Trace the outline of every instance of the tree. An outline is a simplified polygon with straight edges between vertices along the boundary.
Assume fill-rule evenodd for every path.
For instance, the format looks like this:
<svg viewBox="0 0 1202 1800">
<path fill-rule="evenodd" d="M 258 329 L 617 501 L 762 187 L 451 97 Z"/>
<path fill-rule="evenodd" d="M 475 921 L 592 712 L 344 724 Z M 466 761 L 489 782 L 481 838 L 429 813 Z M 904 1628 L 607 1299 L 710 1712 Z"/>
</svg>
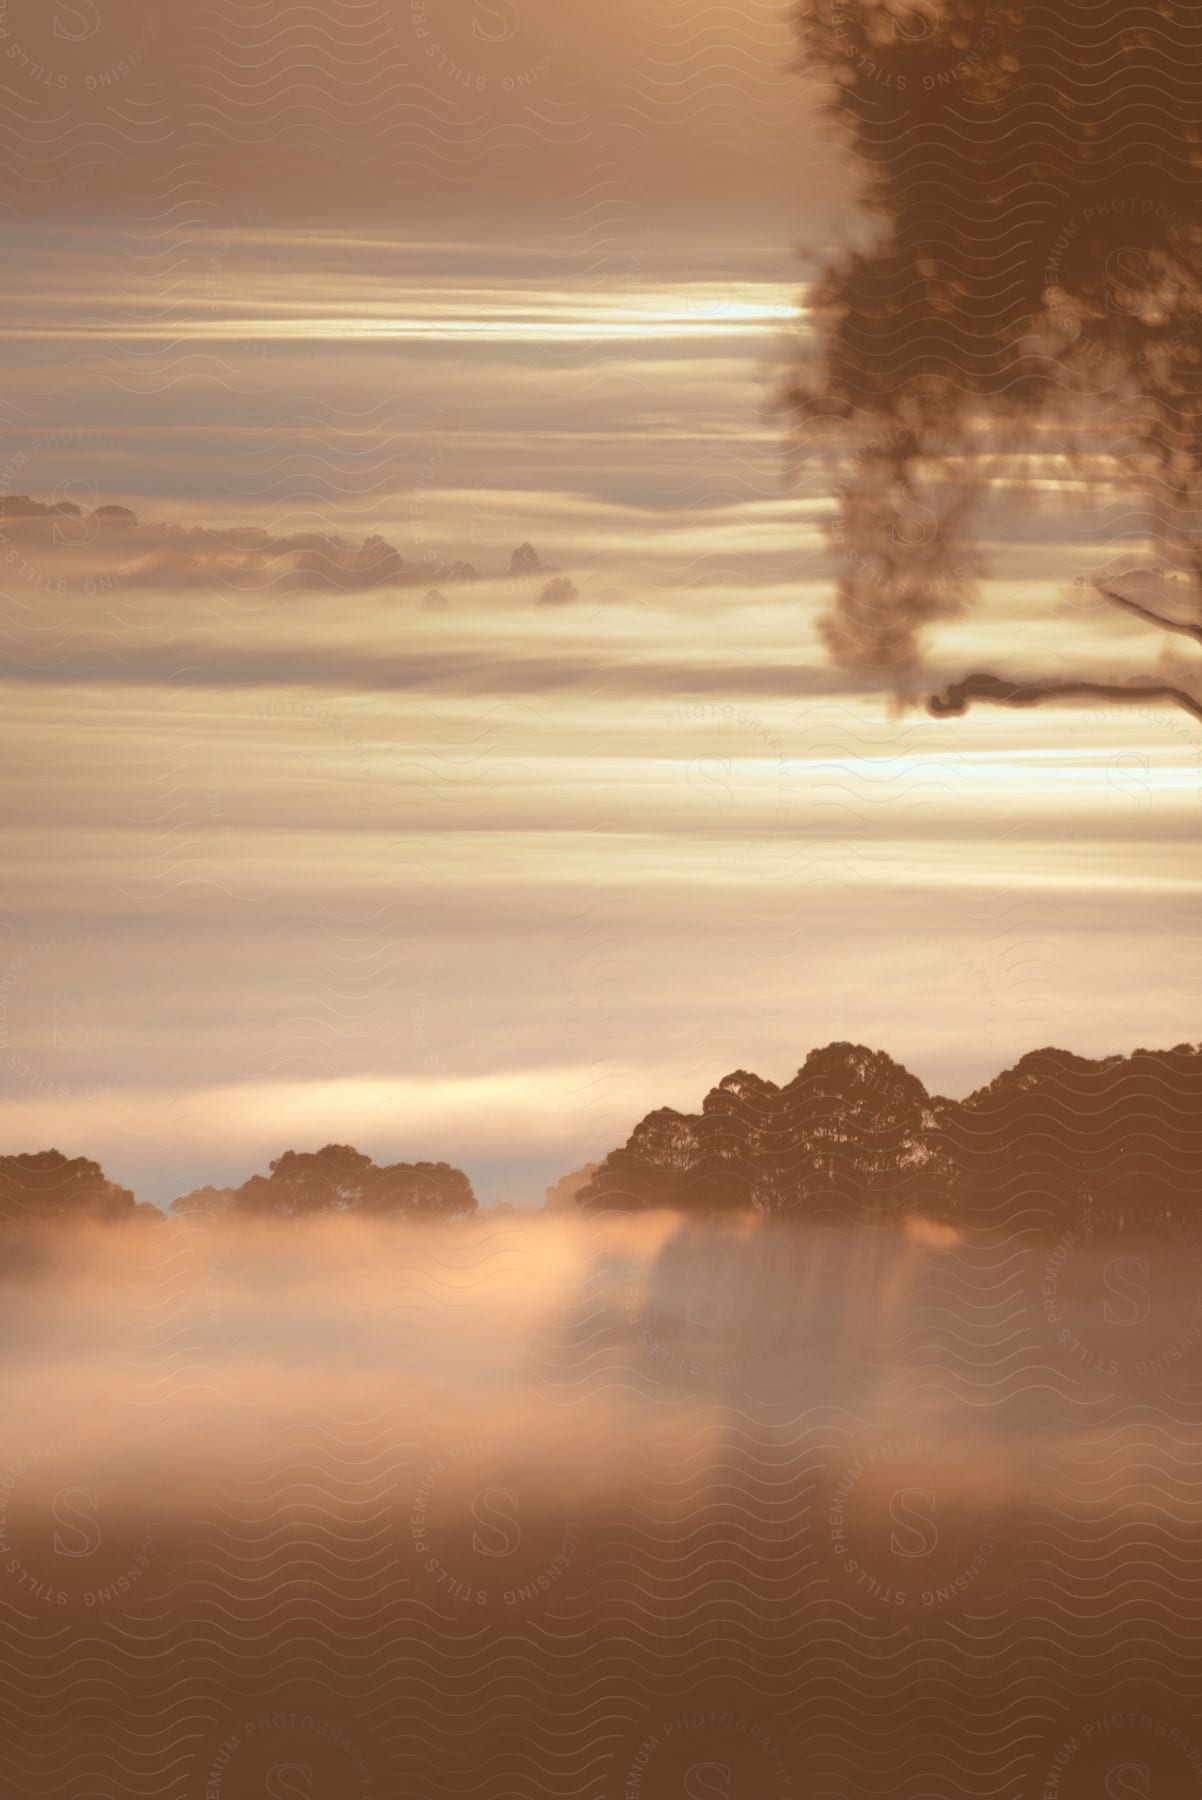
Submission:
<svg viewBox="0 0 1202 1800">
<path fill-rule="evenodd" d="M 665 1107 L 650 1114 L 636 1126 L 625 1146 L 607 1156 L 591 1179 L 577 1193 L 577 1202 L 584 1211 L 639 1211 L 674 1207 L 685 1202 L 689 1176 L 696 1164 L 697 1148 L 696 1119 Z"/>
<path fill-rule="evenodd" d="M 839 1223 L 899 1219 L 917 1215 L 960 1225 L 1063 1230 L 1082 1226 L 1182 1228 L 1202 1227 L 1202 1047 L 1187 1045 L 1091 1060 L 1054 1047 L 1033 1051 L 961 1102 L 930 1095 L 920 1081 L 885 1053 L 840 1042 L 811 1052 L 793 1080 L 781 1087 L 739 1070 L 707 1094 L 700 1116 L 661 1111 L 650 1114 L 577 1195 L 585 1211 L 673 1208 L 693 1216 L 719 1216 L 742 1209 L 803 1220 Z"/>
<path fill-rule="evenodd" d="M 779 1189 L 778 1209 L 844 1220 L 897 1215 L 912 1211 L 944 1213 L 951 1174 L 934 1134 L 939 1109 L 921 1082 L 885 1053 L 843 1042 L 812 1052 L 780 1098 L 781 1138 L 775 1155 L 786 1173 Z"/>
<path fill-rule="evenodd" d="M 209 1205 L 206 1197 L 231 1193 L 227 1209 L 236 1216 L 308 1219 L 335 1213 L 357 1212 L 372 1217 L 462 1218 L 476 1210 L 476 1198 L 467 1175 L 445 1163 L 397 1163 L 381 1167 L 352 1146 L 331 1144 L 315 1152 L 287 1151 L 268 1165 L 269 1175 L 254 1174 L 236 1190 L 198 1190 L 174 1205 L 182 1212 L 203 1210 L 221 1211 L 220 1204 Z"/>
<path fill-rule="evenodd" d="M 741 1069 L 725 1076 L 703 1101 L 701 1118 L 697 1121 L 698 1152 L 689 1192 L 690 1203 L 702 1211 L 717 1213 L 745 1208 L 766 1212 L 780 1211 L 787 1178 L 783 1181 L 782 1148 L 788 1153 L 781 1136 L 781 1092 L 776 1084 Z"/>
<path fill-rule="evenodd" d="M 1032 1224 L 1061 1230 L 1101 1221 L 1132 1226 L 1184 1226 L 1195 1220 L 1202 1183 L 1202 1050 L 1184 1044 L 1167 1051 L 1143 1051 L 1091 1060 L 1052 1047 L 1033 1051 L 963 1102 L 947 1104 L 941 1128 L 958 1176 L 961 1216 L 980 1223 L 1009 1223 L 1024 1217 Z"/>
<path fill-rule="evenodd" d="M 842 1042 L 811 1053 L 792 1081 L 782 1087 L 741 1069 L 724 1078 L 705 1098 L 700 1115 L 685 1115 L 666 1109 L 652 1113 L 637 1126 L 624 1148 L 612 1153 L 577 1197 L 585 1211 L 672 1208 L 715 1215 L 740 1211 L 849 1219 L 921 1206 L 926 1210 L 945 1210 L 949 1175 L 935 1131 L 938 1109 L 919 1080 L 882 1053 Z"/>
<path fill-rule="evenodd" d="M 369 1157 L 349 1146 L 331 1144 L 316 1152 L 287 1151 L 269 1164 L 269 1177 L 253 1176 L 236 1192 L 234 1211 L 257 1214 L 277 1213 L 299 1218 L 347 1210 L 359 1204 L 365 1191 L 367 1174 L 374 1167 Z"/>
<path fill-rule="evenodd" d="M 372 1169 L 366 1180 L 358 1210 L 368 1216 L 394 1219 L 399 1217 L 457 1219 L 473 1214 L 478 1206 L 468 1175 L 446 1163 L 419 1162 L 415 1164 L 400 1163 Z"/>
<path fill-rule="evenodd" d="M 221 1188 L 207 1185 L 175 1198 L 171 1203 L 171 1211 L 178 1216 L 219 1216 L 229 1211 L 238 1190 L 229 1187 Z"/>
<path fill-rule="evenodd" d="M 575 1211 L 578 1195 L 600 1168 L 601 1164 L 590 1162 L 581 1168 L 566 1175 L 545 1189 L 544 1198 L 544 1210 L 548 1212 L 571 1213 Z"/>
<path fill-rule="evenodd" d="M 800 448 L 832 457 L 839 498 L 832 534 L 846 559 L 822 632 L 834 661 L 885 682 L 904 700 L 927 688 L 929 711 L 944 718 L 981 703 L 1018 707 L 1069 699 L 1168 703 L 1202 720 L 1202 674 L 1195 659 L 1139 677 L 1092 678 L 1075 662 L 1011 673 L 972 669 L 934 694 L 922 668 L 928 627 L 961 613 L 975 596 L 979 499 L 1003 480 L 1033 496 L 1050 459 L 1070 455 L 1074 484 L 1140 505 L 1158 568 L 1114 568 L 1081 585 L 1104 632 L 1107 613 L 1139 621 L 1165 651 L 1202 642 L 1202 236 L 1197 221 L 1202 163 L 1202 11 L 1171 0 L 1154 9 L 1119 0 L 1066 28 L 1062 0 L 904 0 L 800 0 L 799 25 L 812 62 L 832 77 L 833 104 L 859 160 L 877 238 L 828 259 L 809 301 L 819 345 L 788 390 Z"/>
<path fill-rule="evenodd" d="M 0 1156 L 0 1222 L 7 1226 L 66 1225 L 90 1221 L 106 1223 L 131 1219 L 156 1210 L 138 1206 L 131 1191 L 107 1179 L 98 1163 L 82 1157 L 70 1159 L 54 1149 L 34 1153 Z"/>
</svg>

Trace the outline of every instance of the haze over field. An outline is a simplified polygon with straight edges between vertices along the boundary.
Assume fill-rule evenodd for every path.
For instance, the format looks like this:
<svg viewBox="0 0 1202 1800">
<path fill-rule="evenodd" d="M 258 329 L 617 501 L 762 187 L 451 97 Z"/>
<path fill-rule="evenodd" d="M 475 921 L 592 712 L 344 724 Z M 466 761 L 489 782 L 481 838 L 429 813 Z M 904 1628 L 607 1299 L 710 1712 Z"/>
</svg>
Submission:
<svg viewBox="0 0 1202 1800">
<path fill-rule="evenodd" d="M 0 1599 L 5 1643 L 0 1711 L 14 1792 L 257 1796 L 505 1793 L 676 1794 L 696 1766 L 728 1769 L 727 1792 L 902 1800 L 985 1785 L 1006 1800 L 1028 1800 L 1063 1755 L 1073 1796 L 1090 1795 L 1124 1761 L 1150 1767 L 1166 1796 L 1193 1793 L 1199 1758 L 1187 1711 L 1199 1671 L 1196 1474 L 1184 1439 L 1197 1380 L 1198 1286 L 1190 1258 L 1155 1244 L 1157 1310 L 1140 1318 L 1137 1284 L 1108 1282 L 1105 1246 L 958 1242 L 954 1232 L 691 1226 L 665 1215 L 636 1221 L 523 1218 L 409 1229 L 343 1221 L 223 1229 L 203 1220 L 78 1238 L 41 1275 L 4 1283 L 10 1366 L 21 1375 L 0 1448 Z"/>
</svg>

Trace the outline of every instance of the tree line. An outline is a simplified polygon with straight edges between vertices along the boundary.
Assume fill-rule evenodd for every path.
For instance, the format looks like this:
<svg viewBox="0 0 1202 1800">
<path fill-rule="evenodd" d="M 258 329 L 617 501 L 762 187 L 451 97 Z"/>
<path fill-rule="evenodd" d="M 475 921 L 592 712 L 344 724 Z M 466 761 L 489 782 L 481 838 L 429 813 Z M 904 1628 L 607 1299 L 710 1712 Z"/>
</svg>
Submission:
<svg viewBox="0 0 1202 1800">
<path fill-rule="evenodd" d="M 1185 1223 L 1195 1218 L 1202 1181 L 1202 1048 L 1188 1045 L 1090 1060 L 1056 1048 L 1037 1049 L 962 1101 L 930 1094 L 920 1080 L 887 1055 L 846 1042 L 813 1051 L 793 1078 L 782 1086 L 742 1070 L 727 1076 L 706 1096 L 699 1114 L 660 1109 L 643 1118 L 624 1147 L 611 1153 L 576 1196 L 585 1211 L 666 1207 L 710 1215 L 742 1208 L 835 1223 L 920 1215 L 962 1225 L 1070 1226 L 1091 1221 Z"/>
<path fill-rule="evenodd" d="M 268 1174 L 255 1174 L 237 1187 L 203 1186 L 173 1200 L 170 1210 L 175 1217 L 300 1220 L 331 1214 L 355 1212 L 374 1219 L 463 1218 L 476 1211 L 477 1201 L 467 1174 L 441 1161 L 376 1165 L 369 1156 L 350 1146 L 333 1144 L 312 1152 L 289 1150 L 268 1164 Z M 76 1221 L 157 1223 L 165 1218 L 160 1208 L 137 1201 L 132 1191 L 109 1180 L 98 1163 L 84 1157 L 68 1158 L 56 1149 L 29 1154 L 0 1156 L 0 1221 L 10 1225 Z"/>
<path fill-rule="evenodd" d="M 826 1223 L 860 1223 L 921 1216 L 964 1226 L 1062 1228 L 1088 1223 L 1192 1225 L 1202 1189 L 1202 1045 L 1087 1059 L 1056 1048 L 1035 1050 L 962 1101 L 931 1094 L 919 1079 L 885 1053 L 839 1042 L 812 1052 L 791 1080 L 781 1085 L 741 1069 L 725 1077 L 707 1094 L 697 1114 L 659 1107 L 640 1120 L 623 1146 L 547 1191 L 550 1210 L 577 1207 L 586 1214 L 664 1209 L 711 1217 L 746 1211 Z M 469 1175 L 443 1161 L 379 1164 L 352 1146 L 331 1144 L 315 1151 L 288 1150 L 238 1187 L 199 1187 L 173 1201 L 172 1216 L 300 1221 L 339 1213 L 393 1221 L 463 1220 L 478 1212 Z M 162 1223 L 165 1214 L 107 1177 L 97 1162 L 49 1150 L 0 1157 L 0 1222 L 9 1227 L 75 1221 Z"/>
</svg>

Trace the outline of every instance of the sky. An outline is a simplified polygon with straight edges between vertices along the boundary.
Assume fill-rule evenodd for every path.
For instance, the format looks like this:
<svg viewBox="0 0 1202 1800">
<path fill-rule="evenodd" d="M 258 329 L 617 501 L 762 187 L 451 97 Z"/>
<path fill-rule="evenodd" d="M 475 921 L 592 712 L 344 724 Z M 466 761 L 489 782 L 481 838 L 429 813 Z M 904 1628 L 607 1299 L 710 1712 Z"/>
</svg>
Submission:
<svg viewBox="0 0 1202 1800">
<path fill-rule="evenodd" d="M 808 287 L 823 249 L 865 229 L 854 170 L 777 6 L 533 2 L 175 6 L 9 3 L 0 9 L 0 53 L 12 83 L 0 191 L 11 271 L 0 307 L 0 492 L 81 508 L 65 517 L 9 508 L 0 517 L 7 875 L 0 948 L 0 1131 L 6 1148 L 84 1153 L 160 1204 L 202 1181 L 237 1181 L 286 1148 L 351 1141 L 381 1160 L 442 1157 L 469 1170 L 481 1199 L 537 1203 L 547 1182 L 612 1148 L 653 1105 L 692 1107 L 731 1068 L 785 1080 L 815 1045 L 845 1037 L 890 1051 L 936 1090 L 963 1094 L 1029 1049 L 1053 1041 L 1087 1054 L 1177 1043 L 1194 1032 L 1200 968 L 1194 847 L 1202 802 L 1202 736 L 1170 707 L 980 712 L 941 722 L 895 706 L 868 677 L 832 667 L 817 628 L 839 561 L 822 532 L 836 477 L 819 457 L 796 467 L 776 395 L 806 336 Z M 1044 471 L 997 486 L 980 609 L 939 629 L 932 666 L 1157 668 L 1158 640 L 1075 585 L 1115 549 L 1117 513 L 1074 494 L 1050 444 Z M 510 573 L 523 543 L 542 566 Z"/>
</svg>

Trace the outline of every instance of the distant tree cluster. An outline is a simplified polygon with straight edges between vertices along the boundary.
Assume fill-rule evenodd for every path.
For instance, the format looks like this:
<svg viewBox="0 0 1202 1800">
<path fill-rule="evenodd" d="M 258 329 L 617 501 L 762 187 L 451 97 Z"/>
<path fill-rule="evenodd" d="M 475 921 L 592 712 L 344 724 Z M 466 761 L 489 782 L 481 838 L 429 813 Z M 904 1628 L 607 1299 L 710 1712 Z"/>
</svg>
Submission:
<svg viewBox="0 0 1202 1800">
<path fill-rule="evenodd" d="M 70 1159 L 54 1149 L 34 1153 L 0 1156 L 0 1224 L 18 1226 L 57 1221 L 110 1223 L 133 1217 L 158 1217 L 155 1207 L 138 1205 L 132 1192 L 107 1179 L 99 1164 L 82 1157 Z"/>
<path fill-rule="evenodd" d="M 610 1154 L 577 1197 L 585 1211 L 667 1208 L 714 1214 L 748 1208 L 765 1213 L 845 1214 L 853 1200 L 859 1213 L 903 1210 L 908 1197 L 942 1191 L 949 1175 L 935 1134 L 936 1106 L 919 1080 L 888 1056 L 844 1043 L 813 1052 L 794 1078 L 783 1087 L 745 1070 L 728 1075 L 706 1096 L 699 1115 L 664 1108 L 649 1114 L 635 1129 L 625 1147 Z"/>
<path fill-rule="evenodd" d="M 477 1202 L 469 1179 L 463 1172 L 443 1162 L 396 1163 L 378 1167 L 370 1157 L 350 1146 L 331 1144 L 315 1152 L 288 1151 L 268 1165 L 268 1175 L 253 1175 L 237 1189 L 200 1188 L 173 1201 L 171 1210 L 177 1214 L 234 1215 L 263 1218 L 280 1217 L 304 1219 L 335 1213 L 353 1212 L 372 1218 L 458 1219 L 476 1211 Z"/>
<path fill-rule="evenodd" d="M 814 1052 L 783 1087 L 742 1070 L 726 1077 L 706 1097 L 699 1115 L 661 1108 L 642 1119 L 623 1148 L 611 1152 L 577 1196 L 585 1211 L 635 1211 L 663 1207 L 707 1215 L 744 1209 L 830 1221 L 864 1221 L 917 1214 L 956 1223 L 1062 1227 L 1090 1220 L 1178 1223 L 1195 1219 L 1202 1182 L 1202 1048 L 1187 1046 L 1091 1061 L 1057 1049 L 1038 1049 L 961 1102 L 930 1095 L 918 1079 L 885 1054 L 842 1042 Z"/>
<path fill-rule="evenodd" d="M 475 1212 L 477 1201 L 467 1174 L 444 1163 L 397 1163 L 378 1167 L 368 1156 L 346 1145 L 329 1145 L 315 1152 L 288 1151 L 269 1165 L 268 1175 L 255 1174 L 237 1188 L 201 1187 L 173 1201 L 171 1211 L 178 1216 L 304 1219 L 351 1211 L 379 1219 L 458 1219 Z M 32 1227 L 162 1221 L 164 1214 L 154 1206 L 138 1203 L 131 1191 L 107 1179 L 98 1163 L 82 1158 L 69 1159 L 56 1149 L 36 1153 L 0 1157 L 0 1228 L 17 1233 Z"/>
<path fill-rule="evenodd" d="M 795 1076 L 783 1086 L 742 1070 L 724 1077 L 694 1115 L 665 1107 L 648 1113 L 623 1146 L 548 1188 L 547 1211 L 598 1213 L 672 1209 L 699 1219 L 745 1212 L 830 1223 L 898 1220 L 918 1215 L 958 1225 L 1040 1230 L 1142 1222 L 1174 1228 L 1202 1221 L 1202 1045 L 1091 1060 L 1054 1048 L 1037 1049 L 962 1101 L 936 1096 L 886 1053 L 840 1042 L 812 1052 Z M 477 1201 L 467 1174 L 443 1162 L 377 1164 L 352 1146 L 332 1144 L 314 1152 L 289 1150 L 237 1187 L 201 1186 L 171 1203 L 174 1216 L 299 1221 L 349 1213 L 372 1220 L 461 1220 L 476 1213 Z M 52 1151 L 0 1157 L 0 1226 L 11 1235 L 29 1226 L 161 1221 L 164 1215 L 106 1177 L 98 1163 Z"/>
</svg>

